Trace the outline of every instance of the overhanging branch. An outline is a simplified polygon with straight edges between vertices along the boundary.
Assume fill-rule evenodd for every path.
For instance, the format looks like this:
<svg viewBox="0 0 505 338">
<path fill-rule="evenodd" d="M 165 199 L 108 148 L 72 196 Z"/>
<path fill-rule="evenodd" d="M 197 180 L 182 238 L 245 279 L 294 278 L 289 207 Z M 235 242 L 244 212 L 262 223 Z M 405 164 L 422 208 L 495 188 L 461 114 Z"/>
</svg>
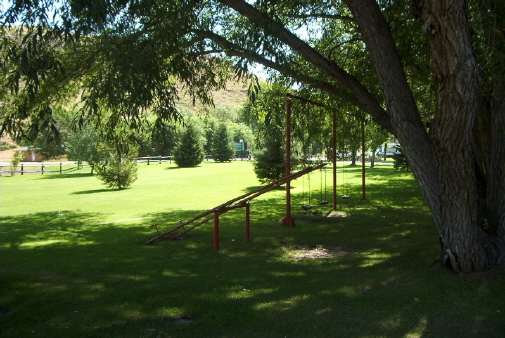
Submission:
<svg viewBox="0 0 505 338">
<path fill-rule="evenodd" d="M 219 35 L 209 31 L 198 31 L 199 36 L 204 36 L 213 41 L 222 47 L 224 52 L 229 56 L 243 57 L 247 58 L 251 61 L 261 64 L 266 67 L 277 71 L 283 75 L 294 79 L 312 87 L 312 88 L 321 90 L 327 93 L 341 98 L 355 105 L 359 105 L 359 101 L 352 94 L 343 91 L 331 83 L 319 80 L 297 71 L 291 67 L 277 63 L 266 58 L 255 52 L 249 50 L 245 50 L 239 46 L 231 42 Z"/>
<path fill-rule="evenodd" d="M 267 14 L 260 11 L 245 1 L 241 0 L 218 0 L 222 4 L 233 9 L 249 20 L 253 24 L 263 28 L 267 31 L 269 35 L 273 36 L 288 46 L 307 62 L 319 69 L 322 73 L 334 79 L 350 90 L 355 98 L 357 103 L 352 102 L 371 115 L 375 122 L 376 122 L 390 132 L 395 134 L 395 129 L 389 116 L 381 105 L 361 82 L 356 78 L 334 62 L 328 59 L 294 34 L 287 29 L 279 22 L 272 18 Z"/>
</svg>

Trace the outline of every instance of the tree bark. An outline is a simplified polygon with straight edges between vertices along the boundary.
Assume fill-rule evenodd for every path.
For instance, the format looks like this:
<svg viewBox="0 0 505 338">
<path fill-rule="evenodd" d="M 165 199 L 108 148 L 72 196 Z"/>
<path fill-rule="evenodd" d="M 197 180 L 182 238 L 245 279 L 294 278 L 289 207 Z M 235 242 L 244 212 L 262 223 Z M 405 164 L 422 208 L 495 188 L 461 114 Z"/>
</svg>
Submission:
<svg viewBox="0 0 505 338">
<path fill-rule="evenodd" d="M 470 36 L 465 3 L 457 0 L 425 1 L 416 8 L 421 17 L 430 47 L 430 58 L 436 86 L 437 109 L 432 126 L 431 137 L 422 134 L 424 129 L 416 119 L 419 115 L 416 110 L 399 60 L 396 56 L 394 42 L 377 4 L 371 0 L 346 0 L 358 23 L 375 67 L 390 115 L 397 130 L 397 136 L 410 162 L 439 229 L 444 259 L 454 270 L 468 272 L 484 270 L 503 261 L 504 246 L 500 238 L 487 235 L 482 229 L 483 221 L 479 216 L 478 192 L 472 133 L 476 114 L 479 88 L 479 79 L 477 63 Z M 497 206 L 493 200 L 490 205 Z"/>
</svg>

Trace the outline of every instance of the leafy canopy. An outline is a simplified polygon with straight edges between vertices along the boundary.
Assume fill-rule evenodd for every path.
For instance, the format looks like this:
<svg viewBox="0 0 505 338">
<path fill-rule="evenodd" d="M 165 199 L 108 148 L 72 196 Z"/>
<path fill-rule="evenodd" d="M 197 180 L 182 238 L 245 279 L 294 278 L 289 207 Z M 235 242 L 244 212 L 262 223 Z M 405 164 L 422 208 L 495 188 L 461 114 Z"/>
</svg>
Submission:
<svg viewBox="0 0 505 338">
<path fill-rule="evenodd" d="M 140 128 L 146 115 L 153 113 L 157 118 L 155 125 L 162 126 L 164 121 L 180 117 L 174 106 L 181 91 L 189 93 L 193 99 L 211 105 L 210 89 L 222 88 L 229 77 L 229 61 L 233 62 L 237 76 L 250 76 L 251 67 L 258 63 L 265 66 L 270 77 L 289 86 L 296 83 L 319 100 L 338 108 L 336 97 L 360 106 L 364 106 L 343 83 L 336 81 L 295 48 L 306 44 L 331 61 L 338 61 L 340 74 L 348 81 L 360 82 L 380 103 L 380 92 L 376 77 L 367 69 L 369 60 L 355 22 L 346 6 L 341 1 L 293 1 L 285 2 L 257 1 L 253 10 L 246 2 L 179 0 L 169 2 L 153 0 L 125 1 L 121 0 L 63 1 L 48 0 L 43 2 L 30 0 L 16 2 L 2 14 L 2 83 L 4 90 L 2 101 L 13 103 L 2 107 L 2 130 L 20 138 L 33 138 L 38 131 L 49 128 L 58 136 L 58 126 L 52 115 L 55 105 L 71 102 L 80 110 L 79 126 L 91 119 L 111 131 L 124 122 L 132 128 Z M 416 25 L 415 21 L 404 19 L 410 14 L 402 1 L 386 6 L 393 29 L 406 42 L 401 45 L 417 52 L 407 54 L 410 58 L 407 63 L 413 81 L 423 82 L 427 61 L 422 52 L 426 45 L 422 39 L 414 38 L 399 27 Z M 429 85 L 421 82 L 422 94 Z M 244 7 L 249 14 L 241 12 Z M 180 81 L 183 86 L 174 85 Z"/>
<path fill-rule="evenodd" d="M 82 125 L 91 120 L 112 134 L 118 126 L 125 125 L 139 130 L 146 116 L 153 114 L 156 118 L 154 124 L 162 126 L 165 121 L 180 118 L 174 104 L 181 92 L 188 93 L 193 99 L 211 105 L 210 89 L 222 88 L 230 75 L 228 63 L 223 58 L 211 57 L 212 51 L 196 31 L 207 25 L 212 11 L 197 1 L 85 1 L 59 2 L 50 0 L 43 2 L 34 1 L 18 2 L 2 13 L 2 60 L 1 67 L 2 133 L 6 132 L 19 139 L 33 139 L 40 130 L 51 129 L 58 138 L 58 126 L 53 116 L 54 107 L 63 104 L 75 106 L 81 114 L 76 123 Z"/>
</svg>

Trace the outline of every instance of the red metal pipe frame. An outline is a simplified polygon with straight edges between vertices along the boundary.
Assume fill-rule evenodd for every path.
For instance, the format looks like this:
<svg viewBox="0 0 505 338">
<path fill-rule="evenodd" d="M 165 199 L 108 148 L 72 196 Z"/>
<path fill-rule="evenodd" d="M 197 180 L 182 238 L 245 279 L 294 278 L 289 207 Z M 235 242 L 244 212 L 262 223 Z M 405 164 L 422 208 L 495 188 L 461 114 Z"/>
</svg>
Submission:
<svg viewBox="0 0 505 338">
<path fill-rule="evenodd" d="M 215 211 L 221 214 L 231 210 L 245 206 L 247 208 L 250 201 L 255 198 L 284 184 L 294 179 L 296 179 L 308 173 L 318 169 L 326 165 L 325 163 L 306 168 L 290 175 L 282 178 L 256 190 L 240 196 L 220 205 L 220 206 L 209 210 L 195 217 L 188 221 L 181 223 L 177 226 L 145 242 L 145 244 L 151 244 L 155 241 L 186 226 L 199 219 L 212 213 L 214 213 L 214 215 L 209 217 L 185 230 L 169 238 L 171 239 L 175 239 L 185 233 L 190 231 L 199 226 L 215 218 Z M 230 204 L 241 201 L 234 205 Z"/>
<path fill-rule="evenodd" d="M 280 185 L 286 183 L 286 216 L 282 222 L 283 226 L 294 226 L 295 224 L 291 216 L 291 203 L 290 184 L 291 180 L 299 177 L 305 174 L 305 169 L 297 173 L 302 175 L 291 175 L 291 166 L 290 162 L 291 148 L 291 98 L 301 99 L 310 103 L 314 102 L 288 94 L 287 93 L 286 106 L 286 177 L 260 189 L 256 194 L 249 198 L 244 200 L 246 203 L 246 239 L 249 239 L 250 223 L 250 208 L 249 201 L 254 198 Z M 333 210 L 337 210 L 337 186 L 336 163 L 336 112 L 333 112 L 332 125 L 332 140 L 333 146 L 332 153 L 333 175 Z M 365 141 L 364 130 L 365 122 L 362 121 L 361 129 L 362 137 L 362 200 L 366 200 L 365 171 Z M 218 209 L 224 209 L 217 207 L 214 216 L 214 247 L 219 250 L 219 213 Z M 240 202 L 238 206 L 226 207 L 226 211 L 243 206 Z M 323 166 L 325 164 L 306 169 L 310 169 L 307 173 Z M 241 196 L 224 204 L 227 205 L 242 198 Z M 246 193 L 243 197 L 248 196 Z"/>
<path fill-rule="evenodd" d="M 296 173 L 292 174 L 277 181 L 261 189 L 258 190 L 262 190 L 248 197 L 237 204 L 229 206 L 223 206 L 213 209 L 214 213 L 214 247 L 217 251 L 219 248 L 219 215 L 233 209 L 244 207 L 246 208 L 246 239 L 249 239 L 250 233 L 250 200 L 251 200 L 285 183 L 288 184 L 292 180 L 300 177 L 306 174 L 323 167 L 327 163 L 323 163 L 312 167 L 308 167 Z M 202 224 L 211 219 L 210 218 L 194 226 L 190 229 L 182 233 L 184 233 Z M 181 233 L 171 238 L 175 238 L 182 234 Z M 264 189 L 267 187 L 269 189 Z"/>
<path fill-rule="evenodd" d="M 293 98 L 313 104 L 318 106 L 325 107 L 324 105 L 298 96 L 287 94 L 286 97 L 286 176 L 290 176 L 291 166 L 290 162 L 291 148 L 291 98 Z M 333 184 L 333 210 L 336 210 L 337 206 L 336 191 L 336 120 L 336 114 L 334 110 L 333 115 Z M 286 215 L 282 223 L 285 226 L 296 226 L 291 216 L 291 205 L 290 182 L 289 180 L 286 184 Z"/>
</svg>

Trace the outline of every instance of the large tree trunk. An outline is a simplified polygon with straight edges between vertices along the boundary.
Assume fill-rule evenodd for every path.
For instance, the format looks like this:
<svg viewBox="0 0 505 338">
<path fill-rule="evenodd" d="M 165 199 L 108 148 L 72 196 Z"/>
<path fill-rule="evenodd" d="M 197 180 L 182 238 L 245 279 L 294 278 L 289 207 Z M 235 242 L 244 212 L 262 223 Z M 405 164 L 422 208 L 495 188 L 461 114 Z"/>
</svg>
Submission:
<svg viewBox="0 0 505 338">
<path fill-rule="evenodd" d="M 444 0 L 424 1 L 415 8 L 423 20 L 425 32 L 430 45 L 432 67 L 436 86 L 437 109 L 430 137 L 424 135 L 420 120 L 402 69 L 389 29 L 375 1 L 369 0 L 346 0 L 357 21 L 377 72 L 381 87 L 399 140 L 410 162 L 439 230 L 444 261 L 457 271 L 479 271 L 503 262 L 504 244 L 502 237 L 487 233 L 483 229 L 484 222 L 479 206 L 478 178 L 473 150 L 473 131 L 477 108 L 479 85 L 478 68 L 469 33 L 465 3 L 458 0 Z M 487 215 L 496 214 L 495 218 L 503 218 L 505 209 L 498 210 L 496 202 L 499 194 L 503 193 L 494 183 L 487 181 L 487 192 L 495 194 L 493 200 L 486 199 Z M 489 170 L 504 170 L 498 165 L 489 163 Z M 498 144 L 491 142 L 491 147 L 503 147 L 502 142 Z M 500 149 L 489 149 L 492 154 Z M 504 129 L 495 128 L 497 134 Z"/>
<path fill-rule="evenodd" d="M 488 125 L 491 129 L 490 144 L 484 150 L 489 159 L 488 170 L 483 174 L 478 171 L 478 158 L 474 151 L 474 129 L 477 113 L 477 106 L 480 86 L 479 71 L 470 35 L 465 2 L 457 0 L 445 0 L 443 1 L 426 1 L 418 8 L 430 46 L 432 69 L 435 77 L 437 104 L 436 116 L 433 122 L 432 139 L 436 155 L 441 185 L 441 242 L 446 261 L 455 269 L 467 272 L 478 271 L 503 263 L 505 248 L 503 239 L 490 232 L 485 232 L 485 228 L 499 226 L 499 219 L 505 212 L 502 203 L 500 211 L 496 209 L 503 197 L 497 195 L 496 187 L 503 186 L 503 182 L 499 183 L 494 180 L 501 176 L 496 170 L 502 170 L 493 161 L 502 157 L 503 139 L 496 138 L 500 133 L 495 126 L 504 126 L 498 121 L 494 121 L 495 125 Z M 480 213 L 479 196 L 485 199 L 485 213 Z M 483 196 L 478 183 L 485 181 L 486 192 Z M 499 118 L 500 114 L 493 115 L 492 120 Z M 492 214 L 496 215 L 493 219 L 488 219 Z"/>
<path fill-rule="evenodd" d="M 473 139 L 472 135 L 477 109 L 477 97 L 479 86 L 479 79 L 475 56 L 470 39 L 464 2 L 448 0 L 442 1 L 428 1 L 419 7 L 430 49 L 430 57 L 436 87 L 437 109 L 432 125 L 431 141 L 435 150 L 437 167 L 441 185 L 441 219 L 440 230 L 442 249 L 453 269 L 467 271 L 481 270 L 487 267 L 488 263 L 480 243 L 480 231 L 478 205 L 478 195 L 475 164 L 472 148 Z"/>
</svg>

